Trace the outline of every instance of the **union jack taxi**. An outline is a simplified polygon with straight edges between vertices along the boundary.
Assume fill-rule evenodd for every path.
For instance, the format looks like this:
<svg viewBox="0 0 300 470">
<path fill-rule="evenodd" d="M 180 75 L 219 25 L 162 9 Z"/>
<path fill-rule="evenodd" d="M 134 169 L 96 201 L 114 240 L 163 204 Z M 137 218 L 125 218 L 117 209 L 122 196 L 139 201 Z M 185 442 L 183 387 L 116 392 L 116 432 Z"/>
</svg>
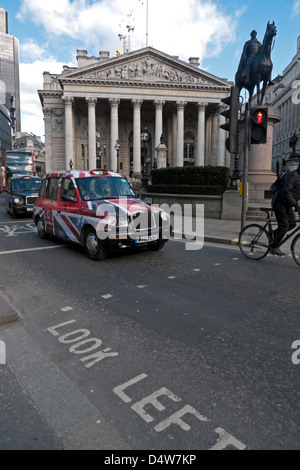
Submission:
<svg viewBox="0 0 300 470">
<path fill-rule="evenodd" d="M 167 212 L 157 207 L 149 205 L 136 197 L 125 177 L 117 173 L 103 169 L 97 169 L 92 171 L 74 170 L 50 173 L 44 176 L 41 182 L 38 198 L 34 205 L 33 219 L 36 225 L 39 236 L 43 239 L 53 236 L 72 242 L 77 243 L 84 247 L 87 254 L 93 260 L 103 260 L 109 251 L 127 249 L 136 249 L 144 247 L 154 250 L 160 250 L 169 239 L 170 231 L 170 218 Z"/>
</svg>

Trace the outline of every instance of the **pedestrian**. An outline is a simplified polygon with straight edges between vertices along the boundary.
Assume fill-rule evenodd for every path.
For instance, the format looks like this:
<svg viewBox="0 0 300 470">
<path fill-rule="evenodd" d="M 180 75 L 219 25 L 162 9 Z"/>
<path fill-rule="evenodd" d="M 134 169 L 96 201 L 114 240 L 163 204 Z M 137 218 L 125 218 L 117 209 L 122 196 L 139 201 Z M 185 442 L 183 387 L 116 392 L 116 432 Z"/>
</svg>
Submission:
<svg viewBox="0 0 300 470">
<path fill-rule="evenodd" d="M 300 198 L 300 163 L 296 170 L 290 171 L 282 178 L 282 183 L 276 193 L 274 198 L 273 209 L 278 223 L 278 227 L 274 232 L 274 238 L 271 247 L 271 253 L 281 256 L 284 254 L 279 247 L 281 241 L 287 232 L 296 227 L 296 223 L 294 210 L 295 208 L 295 212 L 300 212 L 300 207 L 297 202 Z"/>
</svg>

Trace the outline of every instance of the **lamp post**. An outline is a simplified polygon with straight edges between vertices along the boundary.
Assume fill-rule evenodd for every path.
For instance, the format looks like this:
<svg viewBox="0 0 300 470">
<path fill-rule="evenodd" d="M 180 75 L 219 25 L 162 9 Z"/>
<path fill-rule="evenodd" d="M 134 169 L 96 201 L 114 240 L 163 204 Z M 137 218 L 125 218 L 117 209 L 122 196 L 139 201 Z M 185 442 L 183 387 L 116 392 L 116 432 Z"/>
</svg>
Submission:
<svg viewBox="0 0 300 470">
<path fill-rule="evenodd" d="M 148 185 L 149 176 L 148 173 L 148 163 L 150 162 L 150 158 L 147 157 L 147 154 L 146 143 L 149 138 L 149 135 L 145 127 L 141 134 L 141 140 L 143 144 L 143 163 L 142 176 L 141 180 L 142 182 L 141 189 L 147 189 Z"/>
<path fill-rule="evenodd" d="M 120 146 L 121 148 L 120 143 L 118 138 L 116 141 L 116 143 L 114 147 L 117 152 L 117 172 L 119 172 L 119 156 Z"/>
<path fill-rule="evenodd" d="M 102 148 L 101 144 L 98 140 L 96 143 L 96 154 L 97 158 L 96 163 L 97 161 L 96 166 L 97 168 L 101 168 L 102 166 L 101 167 Z"/>
</svg>

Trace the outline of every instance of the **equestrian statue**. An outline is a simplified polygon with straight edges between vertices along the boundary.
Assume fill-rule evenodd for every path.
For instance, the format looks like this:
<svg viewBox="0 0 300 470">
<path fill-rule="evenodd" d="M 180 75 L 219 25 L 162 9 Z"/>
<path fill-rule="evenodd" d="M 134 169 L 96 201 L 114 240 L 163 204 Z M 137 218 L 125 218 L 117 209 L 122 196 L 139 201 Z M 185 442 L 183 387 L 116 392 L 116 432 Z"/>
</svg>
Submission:
<svg viewBox="0 0 300 470">
<path fill-rule="evenodd" d="M 244 88 L 248 90 L 249 94 L 249 101 L 250 103 L 256 86 L 257 88 L 257 104 L 261 105 L 264 97 L 267 86 L 274 84 L 271 80 L 271 75 L 273 67 L 273 64 L 271 60 L 271 51 L 273 39 L 277 33 L 276 27 L 274 21 L 272 23 L 268 22 L 265 35 L 262 44 L 256 39 L 257 33 L 254 29 L 251 33 L 251 39 L 245 43 L 239 65 L 235 77 L 235 86 L 239 88 L 239 92 Z M 260 91 L 260 84 L 263 80 L 263 86 Z"/>
</svg>

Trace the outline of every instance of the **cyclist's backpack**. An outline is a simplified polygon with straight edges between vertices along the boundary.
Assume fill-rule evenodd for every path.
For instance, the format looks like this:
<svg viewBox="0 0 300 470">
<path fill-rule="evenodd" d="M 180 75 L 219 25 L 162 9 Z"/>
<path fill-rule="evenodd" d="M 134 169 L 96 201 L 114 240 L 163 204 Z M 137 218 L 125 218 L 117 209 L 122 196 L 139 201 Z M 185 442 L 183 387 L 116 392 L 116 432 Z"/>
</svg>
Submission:
<svg viewBox="0 0 300 470">
<path fill-rule="evenodd" d="M 271 186 L 269 190 L 272 195 L 275 195 L 277 191 L 281 188 L 283 184 L 284 178 L 286 175 L 286 173 L 281 173 L 276 180 Z"/>
</svg>

